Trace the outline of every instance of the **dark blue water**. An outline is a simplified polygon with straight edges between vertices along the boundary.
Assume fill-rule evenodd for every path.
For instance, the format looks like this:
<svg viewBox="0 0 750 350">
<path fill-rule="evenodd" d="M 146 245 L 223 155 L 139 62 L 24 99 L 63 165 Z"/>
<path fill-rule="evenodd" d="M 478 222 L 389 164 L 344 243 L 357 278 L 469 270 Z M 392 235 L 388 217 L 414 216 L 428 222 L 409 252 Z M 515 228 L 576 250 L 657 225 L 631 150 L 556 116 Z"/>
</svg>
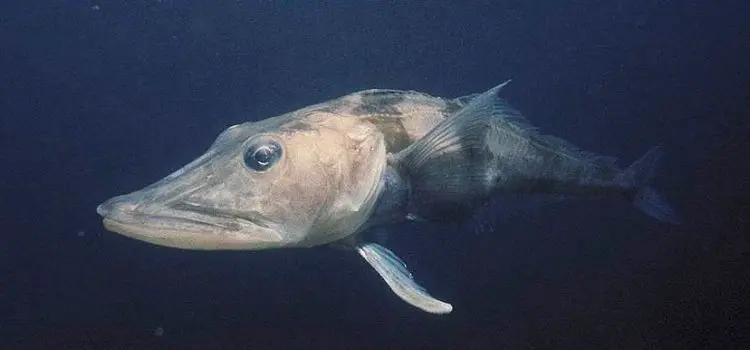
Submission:
<svg viewBox="0 0 750 350">
<path fill-rule="evenodd" d="M 99 349 L 314 349 L 687 349 L 738 349 L 750 343 L 749 301 L 750 141 L 750 6 L 743 1 L 492 1 L 478 2 L 332 1 L 325 4 L 308 1 L 87 1 L 2 2 L 0 10 L 0 203 L 3 228 L 0 249 L 0 348 Z M 431 293 L 454 304 L 455 312 L 444 317 L 426 314 L 401 302 L 357 255 L 324 247 L 306 250 L 254 252 L 195 252 L 156 247 L 104 231 L 94 207 L 104 199 L 139 188 L 163 176 L 202 153 L 224 127 L 247 120 L 258 120 L 365 88 L 411 89 L 451 97 L 485 90 L 509 78 L 514 82 L 502 93 L 544 131 L 565 138 L 588 150 L 619 157 L 625 166 L 660 142 L 668 153 L 655 183 L 687 219 L 682 228 L 655 222 L 624 203 L 599 200 L 551 203 L 506 214 L 504 205 L 486 208 L 476 220 L 449 226 L 406 226 L 391 234 L 388 246 L 399 254 Z"/>
</svg>

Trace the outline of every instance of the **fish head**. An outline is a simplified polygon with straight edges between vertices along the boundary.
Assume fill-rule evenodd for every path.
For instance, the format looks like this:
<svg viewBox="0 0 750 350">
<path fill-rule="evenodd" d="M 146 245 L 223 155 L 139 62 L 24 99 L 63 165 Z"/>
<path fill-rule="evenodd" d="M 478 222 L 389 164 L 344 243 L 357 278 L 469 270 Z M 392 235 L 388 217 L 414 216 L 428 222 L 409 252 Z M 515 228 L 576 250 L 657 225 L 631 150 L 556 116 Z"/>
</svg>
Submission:
<svg viewBox="0 0 750 350">
<path fill-rule="evenodd" d="M 293 113 L 258 122 L 235 125 L 224 131 L 203 155 L 161 180 L 141 190 L 113 198 L 101 204 L 97 209 L 107 229 L 137 239 L 159 245 L 187 249 L 222 250 L 254 250 L 289 247 L 309 247 L 339 240 L 355 233 L 370 215 L 381 189 L 380 178 L 386 166 L 385 140 L 374 126 L 352 117 L 317 111 L 306 113 Z"/>
</svg>

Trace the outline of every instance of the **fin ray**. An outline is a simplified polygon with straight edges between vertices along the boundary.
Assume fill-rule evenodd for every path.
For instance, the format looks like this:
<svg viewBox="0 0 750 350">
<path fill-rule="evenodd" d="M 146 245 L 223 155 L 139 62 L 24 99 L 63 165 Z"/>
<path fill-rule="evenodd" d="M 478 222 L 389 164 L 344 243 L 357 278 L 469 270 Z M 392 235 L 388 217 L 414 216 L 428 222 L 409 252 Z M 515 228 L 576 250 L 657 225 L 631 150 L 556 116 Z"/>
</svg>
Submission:
<svg viewBox="0 0 750 350">
<path fill-rule="evenodd" d="M 524 136 L 538 140 L 559 151 L 573 157 L 584 159 L 588 161 L 610 167 L 616 167 L 618 158 L 610 156 L 605 156 L 595 153 L 583 150 L 567 140 L 551 135 L 541 133 L 538 127 L 532 125 L 530 121 L 519 111 L 510 106 L 506 101 L 498 96 L 498 92 L 512 80 L 508 80 L 484 93 L 469 95 L 457 98 L 455 101 L 465 107 L 474 106 L 471 110 L 460 110 L 458 113 L 470 113 L 480 117 L 500 119 L 515 127 L 517 132 Z"/>
<path fill-rule="evenodd" d="M 633 187 L 635 192 L 633 193 L 632 202 L 639 210 L 657 220 L 674 224 L 682 224 L 682 219 L 676 211 L 657 190 L 650 186 L 660 162 L 664 155 L 663 147 L 659 145 L 652 148 L 621 173 L 616 180 L 624 186 Z"/>
<path fill-rule="evenodd" d="M 405 263 L 391 251 L 384 247 L 374 243 L 366 243 L 357 246 L 357 251 L 376 271 L 387 284 L 395 294 L 408 303 L 418 308 L 431 313 L 438 314 L 450 313 L 452 310 L 452 305 L 439 300 L 429 295 L 425 289 L 414 281 L 413 276 L 407 269 Z"/>
</svg>

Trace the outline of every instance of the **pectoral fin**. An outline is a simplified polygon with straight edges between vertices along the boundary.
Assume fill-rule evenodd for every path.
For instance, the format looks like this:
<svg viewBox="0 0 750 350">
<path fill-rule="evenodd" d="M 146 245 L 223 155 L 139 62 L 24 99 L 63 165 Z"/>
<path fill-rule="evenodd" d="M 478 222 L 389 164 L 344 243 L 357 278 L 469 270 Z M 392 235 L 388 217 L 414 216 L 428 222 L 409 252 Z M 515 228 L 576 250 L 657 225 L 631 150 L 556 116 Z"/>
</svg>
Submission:
<svg viewBox="0 0 750 350">
<path fill-rule="evenodd" d="M 365 243 L 356 246 L 358 252 L 376 271 L 385 281 L 395 294 L 408 303 L 427 312 L 438 314 L 444 314 L 452 312 L 452 305 L 436 299 L 428 294 L 426 290 L 415 282 L 412 275 L 407 269 L 403 261 L 392 252 L 384 247 L 374 243 Z"/>
<path fill-rule="evenodd" d="M 499 92 L 509 82 L 505 82 L 481 94 L 476 95 L 458 111 L 453 115 L 443 120 L 421 139 L 389 158 L 389 162 L 406 176 L 410 185 L 410 203 L 415 215 L 433 221 L 466 219 L 473 213 L 475 204 L 488 196 L 494 190 L 499 166 L 504 166 L 496 154 L 515 150 L 506 146 L 507 140 L 501 140 L 498 131 L 502 127 L 508 129 L 520 128 L 517 122 L 522 120 L 521 115 L 509 106 L 498 96 Z"/>
</svg>

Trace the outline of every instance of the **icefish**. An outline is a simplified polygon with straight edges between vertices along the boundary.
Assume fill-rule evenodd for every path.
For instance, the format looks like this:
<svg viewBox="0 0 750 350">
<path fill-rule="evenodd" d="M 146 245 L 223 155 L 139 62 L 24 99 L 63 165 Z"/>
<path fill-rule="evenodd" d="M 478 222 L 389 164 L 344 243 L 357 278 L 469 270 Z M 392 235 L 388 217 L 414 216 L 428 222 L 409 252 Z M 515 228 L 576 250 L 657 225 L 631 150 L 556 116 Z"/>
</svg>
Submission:
<svg viewBox="0 0 750 350">
<path fill-rule="evenodd" d="M 430 313 L 450 313 L 452 306 L 429 295 L 413 278 L 403 262 L 387 248 L 368 240 L 364 233 L 406 220 L 437 221 L 465 219 L 491 196 L 547 194 L 571 196 L 612 196 L 631 201 L 644 212 L 662 221 L 678 222 L 676 214 L 648 184 L 662 152 L 656 147 L 626 169 L 619 169 L 611 158 L 585 152 L 560 139 L 540 133 L 497 95 L 505 83 L 483 93 L 454 99 L 443 99 L 412 91 L 366 90 L 262 121 L 239 124 L 226 129 L 202 156 L 156 183 L 138 191 L 110 199 L 96 208 L 108 230 L 158 245 L 187 249 L 220 250 L 250 250 L 317 246 L 331 243 L 358 251 L 401 299 Z"/>
</svg>

